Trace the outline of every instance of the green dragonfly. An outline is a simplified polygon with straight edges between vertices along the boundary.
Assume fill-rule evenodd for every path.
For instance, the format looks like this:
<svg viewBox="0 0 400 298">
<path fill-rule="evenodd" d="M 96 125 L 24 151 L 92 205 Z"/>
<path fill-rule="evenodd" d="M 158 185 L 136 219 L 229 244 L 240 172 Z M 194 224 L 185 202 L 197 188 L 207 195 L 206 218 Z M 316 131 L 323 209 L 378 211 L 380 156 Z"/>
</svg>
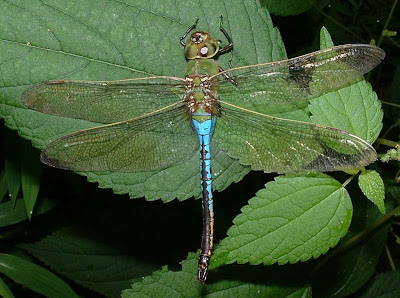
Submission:
<svg viewBox="0 0 400 298">
<path fill-rule="evenodd" d="M 353 44 L 337 46 L 287 60 L 232 68 L 223 70 L 215 60 L 215 56 L 232 50 L 233 44 L 221 21 L 220 29 L 230 44 L 221 48 L 220 42 L 205 32 L 195 32 L 185 41 L 190 32 L 195 29 L 197 22 L 180 38 L 188 63 L 185 77 L 156 76 L 114 81 L 74 81 L 60 80 L 37 84 L 27 89 L 22 96 L 23 103 L 29 108 L 49 114 L 98 122 L 104 125 L 70 134 L 52 142 L 42 151 L 41 160 L 50 166 L 77 171 L 100 171 L 133 172 L 161 170 L 188 160 L 200 149 L 200 167 L 203 214 L 203 228 L 201 249 L 198 265 L 198 281 L 202 283 L 206 281 L 213 245 L 213 214 L 212 181 L 210 142 L 214 142 L 231 157 L 255 170 L 281 173 L 297 171 L 335 171 L 364 167 L 377 159 L 376 151 L 364 140 L 347 132 L 327 126 L 275 117 L 261 112 L 272 105 L 278 109 L 295 109 L 317 96 L 356 80 L 379 64 L 385 57 L 384 51 L 377 47 L 365 44 Z"/>
</svg>

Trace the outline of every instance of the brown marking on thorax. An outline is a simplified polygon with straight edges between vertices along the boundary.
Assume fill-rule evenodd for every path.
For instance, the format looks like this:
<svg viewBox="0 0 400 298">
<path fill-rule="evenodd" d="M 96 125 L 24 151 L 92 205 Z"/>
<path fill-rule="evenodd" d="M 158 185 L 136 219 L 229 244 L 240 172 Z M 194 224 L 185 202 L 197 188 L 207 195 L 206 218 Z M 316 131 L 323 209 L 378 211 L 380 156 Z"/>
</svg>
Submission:
<svg viewBox="0 0 400 298">
<path fill-rule="evenodd" d="M 186 95 L 185 99 L 188 110 L 193 114 L 201 108 L 203 108 L 205 112 L 215 115 L 219 115 L 218 99 L 212 90 L 212 84 L 210 80 L 208 75 L 193 74 L 195 75 L 187 75 L 186 78 L 185 85 Z"/>
</svg>

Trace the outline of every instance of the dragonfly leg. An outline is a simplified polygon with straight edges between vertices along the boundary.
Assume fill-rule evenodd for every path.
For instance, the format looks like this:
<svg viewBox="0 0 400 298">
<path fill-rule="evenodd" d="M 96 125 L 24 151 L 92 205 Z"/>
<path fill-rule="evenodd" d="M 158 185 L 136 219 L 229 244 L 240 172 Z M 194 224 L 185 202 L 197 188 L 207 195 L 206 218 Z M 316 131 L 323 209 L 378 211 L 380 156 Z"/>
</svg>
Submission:
<svg viewBox="0 0 400 298">
<path fill-rule="evenodd" d="M 224 29 L 223 24 L 223 16 L 221 15 L 220 25 L 220 29 L 228 41 L 229 43 L 228 45 L 224 47 L 219 50 L 219 53 L 223 53 L 224 52 L 232 49 L 233 47 L 233 43 L 232 39 L 226 30 Z"/>
<path fill-rule="evenodd" d="M 226 79 L 234 85 L 237 86 L 238 84 L 236 75 L 233 71 L 234 76 L 232 77 L 226 73 L 225 73 L 223 68 L 219 66 L 219 71 L 223 73 L 222 74 L 225 78 Z"/>
<path fill-rule="evenodd" d="M 196 20 L 194 24 L 190 27 L 188 29 L 182 37 L 180 37 L 180 43 L 183 47 L 184 46 L 186 45 L 184 41 L 190 32 L 194 29 L 195 29 L 199 20 L 199 18 L 196 18 Z"/>
<path fill-rule="evenodd" d="M 233 43 L 232 39 L 228 33 L 223 26 L 223 16 L 221 15 L 220 25 L 220 29 L 223 33 L 224 35 L 227 39 L 229 43 L 228 45 L 220 49 L 219 52 L 220 54 L 226 51 L 230 50 L 230 58 L 228 62 L 229 69 L 230 68 L 232 68 L 233 50 Z M 231 77 L 225 73 L 223 74 L 226 79 L 236 86 L 237 86 L 237 77 L 234 71 L 233 73 L 233 77 Z M 220 66 L 220 71 L 224 71 L 223 70 Z"/>
</svg>

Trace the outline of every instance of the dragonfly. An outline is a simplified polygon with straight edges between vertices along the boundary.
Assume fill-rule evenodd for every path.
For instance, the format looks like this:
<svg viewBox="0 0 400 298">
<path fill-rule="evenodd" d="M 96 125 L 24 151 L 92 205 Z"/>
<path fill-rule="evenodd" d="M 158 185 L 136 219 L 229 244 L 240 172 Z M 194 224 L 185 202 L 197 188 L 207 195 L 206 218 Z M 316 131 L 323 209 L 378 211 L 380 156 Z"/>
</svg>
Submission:
<svg viewBox="0 0 400 298">
<path fill-rule="evenodd" d="M 113 81 L 54 80 L 30 86 L 22 95 L 22 103 L 31 109 L 48 114 L 97 122 L 103 125 L 69 134 L 49 143 L 41 153 L 41 160 L 49 166 L 76 171 L 142 172 L 162 170 L 189 160 L 199 149 L 200 153 L 200 180 L 203 214 L 203 226 L 201 247 L 198 264 L 198 282 L 206 283 L 213 246 L 214 220 L 211 165 L 212 161 L 211 140 L 232 158 L 256 170 L 280 173 L 306 171 L 338 171 L 363 167 L 375 161 L 377 157 L 376 151 L 369 143 L 351 133 L 327 126 L 282 118 L 263 113 L 269 108 L 292 110 L 333 89 L 337 89 L 356 80 L 379 64 L 385 58 L 385 52 L 376 46 L 365 44 L 351 44 L 336 46 L 286 60 L 236 67 L 231 66 L 233 44 L 232 39 L 224 28 L 221 17 L 220 29 L 228 41 L 226 46 L 206 32 L 199 31 L 189 34 L 196 28 L 198 19 L 179 40 L 184 49 L 187 64 L 185 77 L 153 76 Z M 216 60 L 217 56 L 230 51 L 229 69 L 223 70 Z"/>
</svg>

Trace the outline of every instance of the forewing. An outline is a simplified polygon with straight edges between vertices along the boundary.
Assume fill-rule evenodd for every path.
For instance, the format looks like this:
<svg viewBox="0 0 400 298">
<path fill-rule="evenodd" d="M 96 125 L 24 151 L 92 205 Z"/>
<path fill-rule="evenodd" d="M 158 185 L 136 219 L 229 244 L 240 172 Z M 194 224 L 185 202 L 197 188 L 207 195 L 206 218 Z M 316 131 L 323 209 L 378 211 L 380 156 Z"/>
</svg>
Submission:
<svg viewBox="0 0 400 298">
<path fill-rule="evenodd" d="M 242 164 L 251 166 L 253 170 L 262 170 L 266 172 L 276 172 L 281 173 L 297 171 L 334 171 L 358 168 L 369 164 L 376 160 L 376 152 L 368 143 L 356 136 L 341 130 L 330 127 L 309 123 L 278 118 L 242 109 L 221 101 L 222 116 L 218 118 L 212 142 L 217 142 L 220 148 L 228 153 L 228 155 L 239 160 Z"/>
<path fill-rule="evenodd" d="M 334 47 L 318 51 L 288 60 L 248 66 L 233 68 L 224 72 L 232 78 L 237 77 L 238 87 L 235 86 L 225 79 L 224 75 L 218 74 L 220 98 L 225 101 L 235 105 L 263 113 L 270 113 L 290 111 L 294 109 L 303 108 L 309 99 L 317 97 L 326 92 L 343 86 L 347 83 L 355 81 L 379 64 L 385 57 L 384 51 L 376 46 L 365 44 L 348 44 Z"/>
<path fill-rule="evenodd" d="M 171 77 L 151 77 L 116 81 L 51 81 L 44 83 L 40 83 L 30 87 L 22 95 L 22 101 L 27 107 L 44 113 L 66 117 L 87 120 L 100 123 L 111 123 L 128 120 L 159 109 L 181 100 L 184 91 L 183 84 L 183 79 Z"/>
<path fill-rule="evenodd" d="M 105 171 L 132 172 L 160 170 L 182 162 L 193 156 L 194 152 L 199 148 L 198 140 L 190 125 L 184 104 L 181 102 L 161 111 L 153 113 L 131 120 L 110 125 L 106 125 L 82 131 L 65 136 L 49 144 L 42 153 L 41 157 L 42 161 L 50 166 L 78 171 Z"/>
</svg>

